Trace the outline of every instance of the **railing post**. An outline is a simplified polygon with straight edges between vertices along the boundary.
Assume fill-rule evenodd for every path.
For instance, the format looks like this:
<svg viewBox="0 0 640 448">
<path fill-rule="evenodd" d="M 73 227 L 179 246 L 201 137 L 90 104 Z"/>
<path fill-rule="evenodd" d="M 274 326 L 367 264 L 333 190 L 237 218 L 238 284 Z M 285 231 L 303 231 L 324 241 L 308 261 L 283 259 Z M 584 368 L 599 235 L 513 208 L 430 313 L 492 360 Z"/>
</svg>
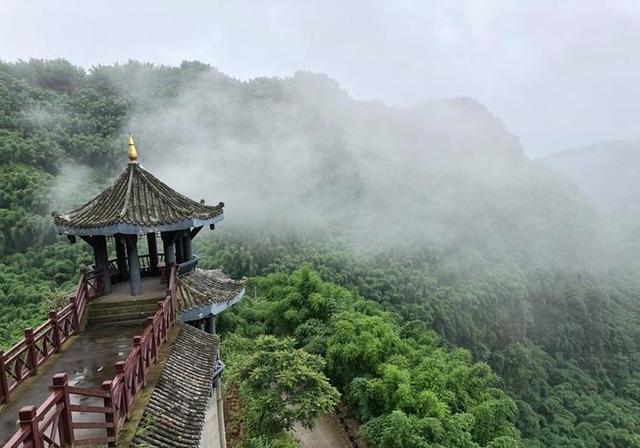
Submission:
<svg viewBox="0 0 640 448">
<path fill-rule="evenodd" d="M 147 326 L 151 326 L 151 350 L 152 364 L 156 362 L 157 358 L 157 349 L 156 332 L 154 322 L 154 318 L 152 317 L 148 317 L 147 320 Z"/>
<path fill-rule="evenodd" d="M 57 311 L 53 310 L 49 312 L 49 319 L 51 323 L 53 329 L 52 336 L 52 340 L 54 347 L 55 353 L 59 353 L 61 348 L 61 340 L 59 324 Z"/>
<path fill-rule="evenodd" d="M 165 342 L 167 338 L 166 335 L 166 319 L 164 307 L 164 301 L 159 301 L 158 304 L 158 308 L 161 312 L 160 319 L 160 336 L 161 338 L 160 343 L 161 343 Z"/>
<path fill-rule="evenodd" d="M 105 414 L 105 422 L 108 424 L 112 424 L 112 427 L 107 427 L 106 429 L 107 437 L 112 440 L 108 445 L 110 447 L 115 447 L 117 443 L 118 427 L 118 422 L 119 420 L 114 402 L 117 398 L 113 396 L 112 380 L 102 382 L 102 388 L 104 391 L 109 393 L 108 397 L 104 397 L 104 407 L 109 409 L 113 412 Z"/>
<path fill-rule="evenodd" d="M 88 277 L 86 273 L 83 273 L 82 275 L 83 283 L 82 281 L 84 291 L 85 301 L 86 302 L 87 302 L 90 296 L 90 292 L 89 283 Z"/>
<path fill-rule="evenodd" d="M 52 390 L 61 392 L 63 402 L 64 406 L 60 414 L 59 433 L 60 441 L 60 445 L 65 446 L 72 446 L 74 443 L 74 437 L 72 417 L 72 412 L 70 408 L 70 402 L 69 393 L 67 388 L 68 382 L 68 377 L 66 373 L 58 373 L 53 376 L 52 385 Z"/>
<path fill-rule="evenodd" d="M 4 351 L 0 351 L 0 393 L 2 393 L 2 397 L 0 399 L 0 403 L 5 403 L 9 401 L 10 394 L 8 381 L 6 372 L 5 357 Z"/>
<path fill-rule="evenodd" d="M 71 297 L 72 311 L 73 311 L 72 316 L 74 329 L 73 333 L 79 333 L 80 325 L 78 313 L 77 297 L 73 297 L 72 299 Z"/>
<path fill-rule="evenodd" d="M 31 375 L 33 376 L 37 375 L 38 369 L 37 357 L 37 353 L 34 336 L 33 329 L 28 327 L 25 331 L 25 336 L 26 344 L 28 348 L 27 357 L 30 368 Z"/>
<path fill-rule="evenodd" d="M 24 446 L 28 446 L 26 442 L 30 441 L 33 448 L 43 448 L 43 441 L 39 426 L 37 415 L 37 408 L 34 406 L 23 406 L 19 412 L 19 424 L 22 430 L 29 432 L 29 436 L 23 442 Z"/>
<path fill-rule="evenodd" d="M 147 384 L 146 377 L 146 372 L 144 360 L 144 355 L 141 344 L 141 336 L 138 335 L 133 337 L 134 350 L 138 349 L 138 364 L 139 372 L 141 383 L 141 388 L 146 388 Z"/>
<path fill-rule="evenodd" d="M 115 363 L 116 371 L 116 376 L 121 374 L 122 380 L 123 402 L 121 411 L 124 415 L 127 420 L 129 419 L 129 388 L 126 377 L 125 372 L 125 361 L 119 361 Z"/>
</svg>

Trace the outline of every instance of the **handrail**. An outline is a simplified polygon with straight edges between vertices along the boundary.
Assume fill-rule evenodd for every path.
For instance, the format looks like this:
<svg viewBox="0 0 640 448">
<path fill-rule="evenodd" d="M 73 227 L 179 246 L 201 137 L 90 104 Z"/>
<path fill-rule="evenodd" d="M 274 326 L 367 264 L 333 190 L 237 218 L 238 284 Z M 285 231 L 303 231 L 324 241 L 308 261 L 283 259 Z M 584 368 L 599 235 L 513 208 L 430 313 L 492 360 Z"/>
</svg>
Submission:
<svg viewBox="0 0 640 448">
<path fill-rule="evenodd" d="M 2 448 L 19 448 L 53 446 L 108 445 L 113 446 L 117 443 L 118 431 L 129 416 L 137 393 L 147 385 L 148 370 L 157 362 L 160 345 L 167 341 L 170 329 L 176 321 L 177 267 L 172 265 L 169 278 L 169 285 L 165 299 L 158 302 L 158 308 L 152 317 L 148 317 L 148 323 L 141 335 L 133 337 L 133 348 L 125 359 L 116 363 L 116 373 L 112 380 L 104 381 L 100 390 L 69 386 L 66 373 L 54 374 L 52 392 L 40 407 L 30 406 L 21 409 L 19 415 L 19 429 Z M 92 429 L 105 430 L 104 436 L 80 440 L 76 438 L 75 429 L 81 430 Z M 98 421 L 86 421 L 86 415 L 80 420 L 73 415 L 78 412 L 97 414 Z M 85 398 L 82 400 L 71 399 L 72 395 Z"/>
<path fill-rule="evenodd" d="M 193 257 L 191 260 L 181 263 L 177 265 L 177 277 L 180 278 L 190 273 L 197 267 L 198 259 L 197 257 Z"/>
<path fill-rule="evenodd" d="M 139 268 L 142 276 L 157 275 L 158 266 L 151 266 L 151 258 L 149 254 L 143 254 L 138 256 Z M 114 283 L 122 280 L 121 273 L 119 270 L 118 262 L 117 258 L 108 259 L 107 265 L 111 274 L 112 280 Z M 164 254 L 160 253 L 157 255 L 158 263 L 164 263 Z M 126 269 L 128 272 L 128 260 L 126 257 L 123 261 Z"/>
<path fill-rule="evenodd" d="M 9 399 L 12 391 L 29 377 L 37 374 L 39 366 L 55 353 L 59 352 L 63 343 L 71 336 L 79 332 L 81 323 L 89 300 L 102 294 L 102 287 L 99 274 L 94 271 L 89 271 L 81 275 L 76 293 L 69 304 L 58 311 L 51 311 L 46 321 L 34 329 L 28 327 L 24 332 L 24 338 L 5 352 L 0 350 L 0 403 L 6 403 Z"/>
</svg>

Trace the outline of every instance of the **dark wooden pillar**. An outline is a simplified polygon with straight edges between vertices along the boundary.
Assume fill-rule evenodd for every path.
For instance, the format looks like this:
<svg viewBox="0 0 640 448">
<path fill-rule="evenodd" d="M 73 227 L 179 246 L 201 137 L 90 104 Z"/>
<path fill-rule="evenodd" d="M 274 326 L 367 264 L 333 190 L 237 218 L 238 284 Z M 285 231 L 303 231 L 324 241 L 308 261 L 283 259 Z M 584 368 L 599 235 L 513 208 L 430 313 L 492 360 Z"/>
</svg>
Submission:
<svg viewBox="0 0 640 448">
<path fill-rule="evenodd" d="M 111 293 L 111 274 L 109 269 L 108 260 L 107 242 L 105 236 L 93 236 L 93 245 L 95 260 L 95 266 L 97 271 L 101 273 L 101 284 L 103 293 L 107 294 Z"/>
<path fill-rule="evenodd" d="M 128 271 L 126 257 L 125 239 L 124 235 L 118 234 L 114 236 L 116 255 L 116 260 L 119 273 L 119 281 L 125 281 L 128 277 Z"/>
<path fill-rule="evenodd" d="M 216 327 L 215 316 L 211 315 L 206 318 L 205 319 L 205 331 L 206 333 L 214 335 L 216 330 Z"/>
<path fill-rule="evenodd" d="M 154 233 L 148 233 L 147 236 L 148 249 L 150 265 L 150 268 L 153 274 L 157 274 L 158 260 L 158 252 L 156 234 Z"/>
<path fill-rule="evenodd" d="M 23 433 L 29 434 L 24 442 L 31 442 L 25 445 L 35 448 L 43 448 L 43 439 L 40 430 L 39 420 L 37 417 L 37 408 L 31 405 L 22 407 L 19 411 L 19 426 Z"/>
<path fill-rule="evenodd" d="M 129 278 L 131 295 L 134 296 L 142 294 L 142 284 L 138 257 L 137 244 L 137 235 L 126 235 L 126 241 L 129 270 Z"/>
<path fill-rule="evenodd" d="M 183 241 L 184 261 L 189 261 L 193 258 L 192 249 L 192 245 L 191 234 L 190 230 L 186 230 L 182 232 Z"/>
<path fill-rule="evenodd" d="M 183 241 L 182 234 L 180 231 L 176 232 L 175 243 L 176 259 L 176 263 L 179 264 L 183 263 L 185 261 L 184 256 L 184 246 Z"/>
<path fill-rule="evenodd" d="M 165 260 L 165 266 L 168 267 L 176 263 L 175 237 L 174 232 L 162 232 L 161 237 L 163 244 Z"/>
<path fill-rule="evenodd" d="M 63 406 L 61 409 L 59 420 L 59 429 L 58 433 L 60 438 L 60 446 L 67 447 L 73 446 L 75 440 L 73 426 L 71 404 L 69 393 L 66 389 L 68 385 L 68 377 L 67 373 L 58 373 L 53 376 L 52 387 L 50 388 L 54 391 L 60 391 L 63 398 Z"/>
</svg>

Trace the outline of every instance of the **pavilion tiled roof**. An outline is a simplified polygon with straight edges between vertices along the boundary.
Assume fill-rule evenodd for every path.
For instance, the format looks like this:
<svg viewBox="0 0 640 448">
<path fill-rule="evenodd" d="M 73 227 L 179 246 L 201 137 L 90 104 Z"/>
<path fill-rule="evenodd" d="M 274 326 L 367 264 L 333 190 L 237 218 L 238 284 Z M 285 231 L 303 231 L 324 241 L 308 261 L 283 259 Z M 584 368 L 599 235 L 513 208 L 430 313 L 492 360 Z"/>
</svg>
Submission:
<svg viewBox="0 0 640 448">
<path fill-rule="evenodd" d="M 188 325 L 179 323 L 180 329 L 162 372 L 139 423 L 131 446 L 137 448 L 159 447 L 176 448 L 200 446 L 207 410 L 212 399 L 212 387 L 218 359 L 219 336 L 209 334 Z"/>
<path fill-rule="evenodd" d="M 229 279 L 221 270 L 210 270 L 196 269 L 188 275 L 178 279 L 178 311 L 183 311 L 208 305 L 221 304 L 230 302 L 241 297 L 244 292 L 244 288 L 246 283 L 246 279 L 238 280 Z"/>
<path fill-rule="evenodd" d="M 65 214 L 53 211 L 54 222 L 59 233 L 82 235 L 110 235 L 115 233 L 136 234 L 183 229 L 212 224 L 223 219 L 223 202 L 213 207 L 192 200 L 169 187 L 135 162 L 128 164 L 126 168 L 113 184 L 87 203 L 77 209 Z"/>
</svg>

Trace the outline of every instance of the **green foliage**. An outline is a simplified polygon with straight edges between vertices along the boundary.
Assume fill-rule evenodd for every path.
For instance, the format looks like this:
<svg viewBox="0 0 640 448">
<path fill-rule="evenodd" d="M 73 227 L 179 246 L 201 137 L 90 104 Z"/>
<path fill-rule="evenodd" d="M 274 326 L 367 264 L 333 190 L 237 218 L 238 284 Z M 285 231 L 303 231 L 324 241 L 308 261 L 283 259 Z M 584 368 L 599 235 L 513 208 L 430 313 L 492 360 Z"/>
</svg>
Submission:
<svg viewBox="0 0 640 448">
<path fill-rule="evenodd" d="M 242 341 L 245 348 L 243 355 L 235 358 L 233 381 L 239 383 L 241 393 L 247 405 L 247 415 L 250 427 L 258 434 L 277 435 L 291 430 L 297 422 L 306 427 L 312 427 L 318 416 L 332 411 L 339 398 L 339 392 L 330 385 L 323 372 L 324 362 L 320 356 L 311 354 L 294 347 L 294 341 L 288 338 L 280 339 L 273 336 L 261 336 L 253 341 Z"/>
<path fill-rule="evenodd" d="M 473 363 L 470 353 L 461 349 L 452 350 L 441 347 L 437 336 L 425 326 L 415 322 L 399 326 L 397 316 L 332 283 L 325 282 L 306 265 L 288 275 L 280 273 L 254 279 L 256 288 L 261 294 L 256 298 L 243 301 L 220 322 L 220 328 L 227 333 L 223 346 L 223 353 L 240 383 L 245 382 L 243 395 L 249 403 L 249 417 L 256 429 L 266 425 L 279 431 L 282 426 L 270 421 L 262 410 L 269 409 L 272 413 L 284 395 L 279 391 L 275 395 L 270 392 L 287 374 L 275 380 L 272 371 L 282 364 L 281 359 L 272 355 L 273 347 L 265 353 L 264 344 L 278 348 L 295 344 L 304 349 L 324 356 L 328 377 L 345 393 L 345 399 L 365 425 L 365 434 L 374 446 L 483 446 L 495 440 L 519 441 L 519 433 L 512 423 L 517 413 L 517 406 L 499 387 L 499 379 L 485 363 Z M 254 337 L 261 332 L 286 336 L 294 335 L 300 338 L 279 340 L 271 336 L 258 336 L 252 344 L 256 352 L 248 354 L 244 337 Z M 295 318 L 286 317 L 278 324 L 276 316 L 287 312 L 295 305 Z M 307 364 L 313 365 L 322 358 L 307 353 Z M 323 361 L 314 367 L 321 368 Z"/>
<path fill-rule="evenodd" d="M 262 435 L 254 437 L 252 437 L 244 442 L 242 445 L 243 448 L 299 448 L 299 445 L 287 435 L 273 436 L 269 437 Z"/>
<path fill-rule="evenodd" d="M 398 313 L 399 317 L 384 317 L 382 325 L 398 326 L 401 343 L 391 353 L 403 362 L 384 362 L 392 367 L 372 372 L 368 362 L 345 364 L 340 362 L 367 350 L 377 357 L 376 345 L 357 346 L 358 338 L 349 334 L 367 326 L 357 324 L 377 315 L 381 308 L 351 299 L 362 315 L 347 315 L 338 328 L 313 318 L 293 330 L 299 345 L 325 356 L 332 381 L 341 388 L 362 419 L 382 417 L 403 395 L 418 396 L 412 384 L 420 374 L 411 373 L 412 381 L 407 382 L 402 368 L 410 350 L 404 340 L 414 340 L 427 347 L 439 345 L 430 328 L 448 343 L 469 348 L 475 359 L 484 359 L 500 378 L 486 383 L 494 392 L 501 389 L 511 397 L 511 403 L 502 401 L 499 395 L 491 396 L 492 404 L 477 409 L 476 414 L 491 421 L 491 412 L 508 417 L 520 432 L 527 447 L 558 446 L 636 446 L 634 439 L 640 433 L 638 399 L 639 375 L 635 367 L 640 360 L 636 344 L 640 340 L 639 285 L 635 278 L 621 271 L 601 274 L 558 270 L 527 270 L 512 264 L 489 265 L 484 269 L 466 270 L 435 253 L 424 252 L 387 254 L 383 257 L 371 257 L 332 242 L 310 244 L 292 239 L 257 239 L 249 247 L 250 235 L 227 235 L 227 240 L 205 241 L 204 254 L 227 250 L 242 244 L 255 260 L 262 260 L 253 273 L 290 272 L 305 259 L 324 277 L 332 279 Z M 442 403 L 469 403 L 455 384 L 464 384 L 464 377 L 437 385 L 435 397 L 425 393 L 423 407 L 439 415 Z M 251 319 L 233 316 L 237 323 L 227 329 L 245 325 L 257 332 L 269 331 L 270 327 L 259 323 L 264 310 L 274 306 L 259 300 L 243 303 L 253 311 Z M 365 338 L 380 330 L 380 322 L 372 319 L 371 328 L 364 331 Z M 437 391 L 454 391 L 456 399 L 448 401 L 437 395 Z M 398 408 L 409 415 L 421 407 L 415 404 Z M 267 276 L 281 287 L 286 275 Z M 332 348 L 329 342 L 334 333 L 342 345 Z M 482 430 L 475 431 L 476 442 L 482 446 Z M 399 384 L 399 390 L 385 387 L 390 381 Z M 258 291 L 268 293 L 262 279 Z M 448 365 L 437 357 L 433 365 Z M 479 370 L 467 375 L 482 378 Z M 571 327 L 574 335 L 562 337 Z M 499 437 L 512 437 L 508 430 Z M 340 308 L 336 316 L 348 310 Z"/>
<path fill-rule="evenodd" d="M 363 431 L 373 447 L 517 447 L 521 436 L 524 447 L 640 447 L 640 289 L 637 256 L 615 260 L 594 228 L 598 224 L 585 200 L 560 179 L 526 161 L 503 131 L 475 154 L 467 140 L 444 141 L 429 134 L 429 121 L 413 115 L 425 147 L 415 152 L 443 163 L 433 171 L 409 170 L 403 178 L 387 176 L 367 178 L 349 163 L 354 154 L 344 151 L 351 129 L 340 124 L 356 122 L 377 123 L 408 118 L 381 111 L 366 112 L 324 77 L 304 73 L 287 80 L 260 79 L 243 84 L 203 64 L 188 61 L 177 67 L 158 67 L 142 63 L 94 67 L 88 72 L 63 60 L 34 60 L 0 64 L 0 346 L 6 348 L 44 318 L 50 294 L 72 289 L 78 273 L 92 259 L 85 245 L 55 242 L 49 212 L 63 203 L 65 209 L 79 204 L 113 176 L 114 161 L 121 157 L 124 128 L 134 111 L 152 117 L 187 87 L 205 76 L 211 91 L 224 107 L 238 103 L 246 114 L 223 114 L 214 106 L 198 103 L 199 116 L 216 118 L 207 124 L 224 138 L 264 148 L 268 158 L 284 140 L 307 134 L 316 169 L 327 177 L 320 186 L 296 181 L 291 197 L 316 204 L 336 218 L 327 228 L 322 224 L 284 232 L 226 228 L 214 237 L 199 236 L 197 248 L 202 267 L 223 267 L 231 276 L 256 276 L 238 310 L 221 315 L 220 328 L 235 335 L 223 343 L 230 371 L 257 355 L 247 343 L 264 335 L 276 335 L 263 351 L 276 350 L 282 361 L 302 370 L 301 359 L 311 363 L 316 382 L 322 369 L 364 424 Z M 403 136 L 386 134 L 381 125 L 357 150 L 398 150 L 408 145 Z M 286 437 L 262 434 L 245 441 L 248 447 L 295 447 Z M 265 133 L 270 115 L 297 127 Z M 382 197 L 379 192 L 395 185 L 396 191 L 420 191 L 417 195 Z M 364 208 L 367 202 L 375 202 L 375 211 Z M 461 134 L 472 131 L 460 121 Z M 259 114 L 265 104 L 269 117 Z M 477 172 L 493 173 L 485 179 Z"/>
</svg>

